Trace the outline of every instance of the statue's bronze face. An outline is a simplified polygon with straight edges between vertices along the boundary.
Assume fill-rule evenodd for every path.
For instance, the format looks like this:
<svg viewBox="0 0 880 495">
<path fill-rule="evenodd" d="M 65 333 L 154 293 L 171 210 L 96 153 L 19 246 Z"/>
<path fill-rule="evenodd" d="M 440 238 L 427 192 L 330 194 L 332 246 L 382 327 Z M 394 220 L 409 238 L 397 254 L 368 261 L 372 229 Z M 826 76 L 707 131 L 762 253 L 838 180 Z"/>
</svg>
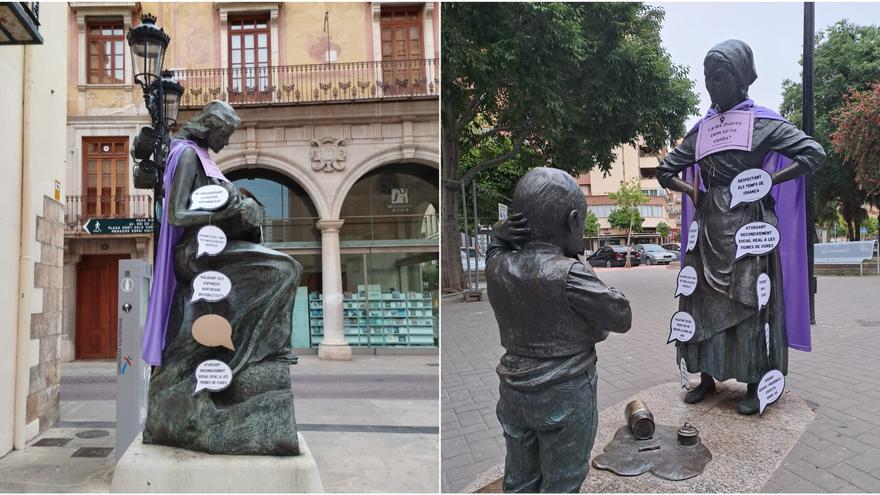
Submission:
<svg viewBox="0 0 880 495">
<path fill-rule="evenodd" d="M 225 125 L 207 135 L 206 144 L 210 149 L 217 153 L 223 149 L 229 142 L 230 137 L 234 131 L 234 127 Z"/>
<path fill-rule="evenodd" d="M 709 92 L 713 107 L 715 106 L 719 107 L 721 112 L 727 111 L 738 103 L 743 100 L 743 91 L 739 86 L 739 81 L 728 65 L 708 55 L 704 62 L 704 73 L 706 88 Z"/>
</svg>

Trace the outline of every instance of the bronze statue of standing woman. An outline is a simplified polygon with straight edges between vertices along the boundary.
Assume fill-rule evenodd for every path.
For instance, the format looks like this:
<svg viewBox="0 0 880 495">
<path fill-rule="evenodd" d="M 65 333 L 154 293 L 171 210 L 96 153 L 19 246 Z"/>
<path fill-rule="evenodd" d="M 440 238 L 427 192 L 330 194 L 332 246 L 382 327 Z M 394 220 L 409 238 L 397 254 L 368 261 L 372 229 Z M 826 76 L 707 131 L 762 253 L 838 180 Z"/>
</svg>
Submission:
<svg viewBox="0 0 880 495">
<path fill-rule="evenodd" d="M 684 193 L 681 232 L 686 235 L 692 221 L 696 221 L 696 245 L 688 252 L 685 238 L 682 243 L 682 266 L 694 267 L 697 275 L 696 289 L 692 294 L 681 298 L 680 309 L 692 314 L 697 330 L 689 342 L 676 342 L 678 360 L 684 359 L 689 372 L 701 374 L 701 384 L 685 395 L 685 402 L 697 403 L 715 390 L 715 380 L 724 381 L 732 378 L 748 384 L 746 395 L 737 407 L 741 415 L 758 413 L 757 384 L 766 372 L 775 369 L 787 374 L 789 347 L 810 351 L 803 176 L 816 170 L 825 160 L 824 150 L 817 142 L 772 110 L 755 105 L 748 97 L 748 88 L 757 78 L 751 48 L 740 40 L 727 40 L 713 47 L 704 59 L 704 73 L 713 108 L 703 120 L 732 111 L 752 114 L 753 122 L 749 149 L 724 149 L 698 158 L 699 124 L 695 126 L 679 145 L 663 160 L 657 170 L 657 178 L 663 187 Z M 767 222 L 779 229 L 780 239 L 778 247 L 767 253 L 736 258 L 736 231 L 750 222 Z M 741 172 L 759 168 L 769 172 L 774 188 L 760 200 L 732 205 L 731 182 Z M 769 302 L 764 306 L 758 303 L 756 285 L 761 273 L 769 277 L 771 289 Z"/>
</svg>

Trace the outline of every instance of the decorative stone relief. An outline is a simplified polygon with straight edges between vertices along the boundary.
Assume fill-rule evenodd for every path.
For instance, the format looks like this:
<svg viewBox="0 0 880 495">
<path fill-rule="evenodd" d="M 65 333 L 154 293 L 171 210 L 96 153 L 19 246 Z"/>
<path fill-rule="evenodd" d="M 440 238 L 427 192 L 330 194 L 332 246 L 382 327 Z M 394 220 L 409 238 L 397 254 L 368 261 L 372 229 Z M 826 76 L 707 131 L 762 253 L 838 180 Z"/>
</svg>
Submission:
<svg viewBox="0 0 880 495">
<path fill-rule="evenodd" d="M 343 162 L 346 160 L 345 140 L 339 140 L 329 137 L 317 139 L 311 141 L 311 153 L 312 169 L 316 171 L 322 171 L 326 172 L 343 171 L 345 166 Z"/>
</svg>

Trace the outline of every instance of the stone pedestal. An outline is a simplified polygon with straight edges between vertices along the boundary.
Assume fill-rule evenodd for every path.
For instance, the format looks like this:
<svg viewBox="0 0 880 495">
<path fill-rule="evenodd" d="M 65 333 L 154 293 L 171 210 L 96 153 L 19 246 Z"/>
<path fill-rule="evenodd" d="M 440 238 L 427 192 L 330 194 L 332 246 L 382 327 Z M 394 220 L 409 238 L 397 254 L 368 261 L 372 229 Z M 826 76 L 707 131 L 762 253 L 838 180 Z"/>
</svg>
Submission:
<svg viewBox="0 0 880 495">
<path fill-rule="evenodd" d="M 301 455 L 288 457 L 268 456 L 213 455 L 172 447 L 143 444 L 140 434 L 129 447 L 116 466 L 111 485 L 111 492 L 118 493 L 144 492 L 165 493 L 212 493 L 235 492 L 258 493 L 323 493 L 323 487 L 315 460 L 301 435 L 298 436 Z"/>
<path fill-rule="evenodd" d="M 736 411 L 737 402 L 744 396 L 746 385 L 730 380 L 719 384 L 716 392 L 698 404 L 688 405 L 682 401 L 684 393 L 678 382 L 662 384 L 640 392 L 600 412 L 598 430 L 590 459 L 603 452 L 617 430 L 625 424 L 624 411 L 626 404 L 635 399 L 643 401 L 651 411 L 656 423 L 678 427 L 686 421 L 698 428 L 702 442 L 711 452 L 713 457 L 701 475 L 683 481 L 669 481 L 658 478 L 649 473 L 630 477 L 621 476 L 591 467 L 587 478 L 581 488 L 581 493 L 758 493 L 816 416 L 811 408 L 793 392 L 786 390 L 778 400 L 766 408 L 763 415 L 741 416 Z M 497 465 L 486 472 L 465 489 L 465 493 L 482 492 L 500 492 L 504 465 Z"/>
</svg>

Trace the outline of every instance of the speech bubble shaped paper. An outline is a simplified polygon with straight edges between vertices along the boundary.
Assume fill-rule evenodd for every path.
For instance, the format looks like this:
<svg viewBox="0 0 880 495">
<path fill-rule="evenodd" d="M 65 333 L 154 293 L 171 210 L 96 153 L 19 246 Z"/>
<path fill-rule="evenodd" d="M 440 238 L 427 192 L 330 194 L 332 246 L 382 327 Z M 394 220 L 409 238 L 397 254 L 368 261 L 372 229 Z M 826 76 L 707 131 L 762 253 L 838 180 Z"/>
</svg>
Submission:
<svg viewBox="0 0 880 495">
<path fill-rule="evenodd" d="M 225 247 L 227 243 L 227 238 L 225 234 L 220 228 L 208 225 L 201 228 L 197 235 L 198 248 L 197 251 L 197 257 L 206 254 L 213 256 L 221 252 Z"/>
<path fill-rule="evenodd" d="M 697 221 L 692 221 L 689 227 L 688 234 L 688 240 L 687 244 L 686 251 L 687 252 L 691 251 L 696 246 L 699 228 L 699 225 Z"/>
<path fill-rule="evenodd" d="M 737 248 L 735 256 L 737 260 L 746 255 L 762 255 L 771 252 L 779 243 L 780 235 L 776 227 L 768 223 L 762 222 L 751 222 L 739 228 L 735 235 L 735 241 Z"/>
<path fill-rule="evenodd" d="M 684 358 L 681 358 L 679 365 L 680 377 L 680 381 L 681 387 L 685 390 L 690 390 L 689 374 L 687 368 Z"/>
<path fill-rule="evenodd" d="M 738 174 L 732 181 L 730 185 L 731 199 L 730 209 L 741 203 L 745 203 L 758 201 L 768 194 L 772 186 L 772 179 L 769 173 L 762 169 L 749 169 Z"/>
<path fill-rule="evenodd" d="M 674 341 L 687 342 L 692 338 L 695 332 L 695 322 L 692 315 L 684 311 L 679 311 L 674 313 L 670 322 L 670 332 L 668 337 L 667 344 Z"/>
<path fill-rule="evenodd" d="M 232 328 L 228 320 L 219 315 L 212 314 L 202 316 L 195 320 L 192 326 L 192 334 L 194 339 L 201 344 L 208 347 L 222 346 L 234 351 L 235 347 L 231 339 Z"/>
<path fill-rule="evenodd" d="M 204 389 L 214 392 L 220 391 L 226 389 L 230 384 L 232 380 L 232 369 L 225 363 L 218 360 L 206 360 L 199 364 L 196 370 L 197 385 L 193 395 Z"/>
<path fill-rule="evenodd" d="M 697 282 L 697 277 L 696 270 L 691 266 L 686 266 L 679 271 L 676 289 L 674 297 L 681 295 L 689 296 L 694 292 Z"/>
<path fill-rule="evenodd" d="M 757 298 L 758 302 L 758 308 L 760 309 L 767 304 L 769 300 L 771 288 L 771 284 L 769 276 L 765 273 L 761 273 L 758 277 L 756 285 Z"/>
<path fill-rule="evenodd" d="M 229 278 L 222 273 L 215 271 L 207 271 L 197 275 L 192 284 L 193 290 L 192 302 L 203 300 L 214 302 L 221 300 L 228 296 L 231 289 L 231 282 Z"/>
<path fill-rule="evenodd" d="M 219 185 L 206 185 L 195 190 L 191 195 L 191 203 L 189 209 L 194 210 L 200 209 L 207 210 L 214 210 L 226 204 L 229 198 L 229 193 L 227 189 Z"/>
<path fill-rule="evenodd" d="M 771 370 L 762 377 L 758 385 L 758 395 L 760 408 L 758 413 L 762 414 L 766 406 L 776 401 L 781 395 L 785 386 L 785 380 L 783 374 L 778 370 Z"/>
</svg>

